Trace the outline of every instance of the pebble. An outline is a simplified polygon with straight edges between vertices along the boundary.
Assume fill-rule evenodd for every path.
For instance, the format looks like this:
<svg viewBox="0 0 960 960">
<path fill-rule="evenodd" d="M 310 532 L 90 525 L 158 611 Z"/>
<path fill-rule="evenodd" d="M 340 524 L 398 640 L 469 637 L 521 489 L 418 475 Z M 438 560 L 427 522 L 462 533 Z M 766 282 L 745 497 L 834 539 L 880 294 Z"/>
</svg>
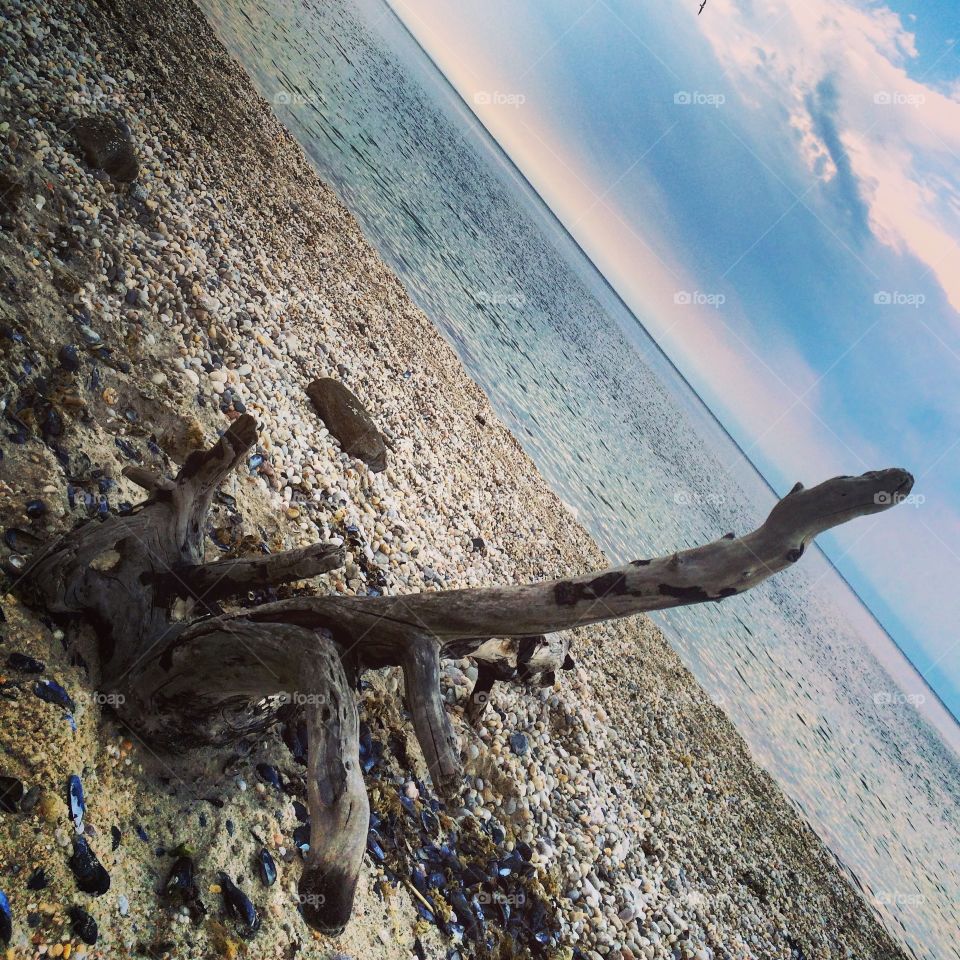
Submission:
<svg viewBox="0 0 960 960">
<path fill-rule="evenodd" d="M 347 569 L 329 576 L 329 589 L 345 594 L 399 594 L 555 577 L 599 553 L 586 536 L 572 531 L 554 545 L 550 534 L 568 523 L 486 406 L 436 333 L 394 292 L 388 309 L 380 302 L 385 270 L 334 201 L 322 200 L 308 214 L 322 228 L 316 256 L 304 257 L 288 227 L 250 216 L 230 193 L 204 180 L 216 167 L 216 148 L 165 129 L 162 100 L 144 101 L 147 85 L 133 70 L 127 74 L 79 21 L 77 5 L 11 0 L 13 14 L 3 21 L 5 56 L 0 101 L 13 106 L 0 125 L 0 148 L 38 159 L 51 182 L 40 216 L 54 210 L 99 272 L 76 295 L 66 329 L 50 347 L 57 379 L 75 385 L 97 374 L 96 393 L 112 404 L 120 399 L 103 351 L 137 340 L 136 389 L 164 401 L 171 396 L 194 413 L 193 446 L 245 409 L 261 424 L 260 443 L 236 478 L 241 508 L 269 506 L 291 546 L 342 536 L 350 548 Z M 629 725 L 609 721 L 598 703 L 611 695 L 591 653 L 551 692 L 497 684 L 479 732 L 463 731 L 474 785 L 463 817 L 499 824 L 569 891 L 557 908 L 562 940 L 593 960 L 635 956 L 658 960 L 711 956 L 700 944 L 722 942 L 714 956 L 785 956 L 780 916 L 735 879 L 757 860 L 765 870 L 777 858 L 763 839 L 745 844 L 730 824 L 749 823 L 748 806 L 731 774 L 719 768 L 707 799 L 704 774 L 723 752 L 714 742 L 690 744 L 682 709 L 699 690 L 675 682 L 676 663 L 653 642 L 642 647 L 664 661 L 645 674 L 629 665 L 639 646 L 636 629 L 617 626 L 584 635 L 584 648 L 595 640 L 621 650 L 625 669 L 651 682 L 637 687 Z M 75 156 L 51 111 L 69 110 L 93 96 L 122 101 L 137 159 L 137 183 L 119 188 Z M 378 428 L 391 443 L 385 470 L 377 473 L 345 455 L 304 396 L 308 381 L 336 375 L 367 400 Z M 81 888 L 99 896 L 111 881 L 84 836 L 71 837 L 66 803 L 48 789 L 35 808 L 46 836 L 75 846 L 70 862 Z M 212 886 L 243 933 L 260 925 L 258 911 L 226 874 Z M 180 857 L 165 890 L 185 911 L 199 899 L 191 859 Z M 73 699 L 56 680 L 38 680 L 35 695 L 74 713 Z M 60 503 L 50 494 L 52 508 L 26 507 L 35 527 L 50 522 Z M 89 913 L 80 930 L 71 911 L 74 934 L 90 945 L 98 936 Z M 26 257 L 37 272 L 52 269 L 38 242 Z M 450 700 L 461 707 L 470 687 L 449 676 Z M 669 870 L 706 850 L 683 883 Z M 266 117 L 271 152 L 292 149 Z M 238 819 L 238 831 L 223 830 L 224 844 L 240 845 L 247 823 Z M 122 855 L 152 857 L 154 848 L 128 844 Z M 146 33 L 141 47 L 153 70 L 167 58 L 153 56 Z M 412 779 L 402 786 L 406 801 L 423 803 Z M 396 951 L 393 930 L 381 926 L 376 935 Z M 787 881 L 771 866 L 771 884 L 782 889 Z M 226 938 L 223 954 L 237 956 L 238 945 Z M 658 685 L 681 692 L 676 705 Z M 264 795 L 278 802 L 280 780 Z M 353 333 L 361 317 L 370 334 Z M 111 943 L 110 957 L 129 952 Z M 250 170 L 251 192 L 261 171 Z"/>
</svg>

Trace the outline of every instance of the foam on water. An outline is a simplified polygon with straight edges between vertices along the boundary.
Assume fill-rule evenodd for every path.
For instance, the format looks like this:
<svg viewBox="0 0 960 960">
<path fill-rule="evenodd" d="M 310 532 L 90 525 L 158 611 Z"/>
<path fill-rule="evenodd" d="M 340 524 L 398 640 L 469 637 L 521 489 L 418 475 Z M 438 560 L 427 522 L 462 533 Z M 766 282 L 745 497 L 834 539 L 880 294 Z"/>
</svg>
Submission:
<svg viewBox="0 0 960 960">
<path fill-rule="evenodd" d="M 200 0 L 218 32 L 423 308 L 445 335 L 555 490 L 615 560 L 666 553 L 735 531 L 742 532 L 764 519 L 774 497 L 692 392 L 381 1 L 316 3 Z M 929 691 L 904 668 L 896 685 L 871 652 L 896 669 L 899 657 L 822 555 L 813 550 L 790 574 L 723 604 L 684 608 L 657 617 L 682 657 L 714 699 L 723 706 L 764 765 L 854 878 L 887 927 L 921 958 L 960 957 L 953 938 L 960 925 L 960 771 L 956 757 L 914 708 Z"/>
</svg>

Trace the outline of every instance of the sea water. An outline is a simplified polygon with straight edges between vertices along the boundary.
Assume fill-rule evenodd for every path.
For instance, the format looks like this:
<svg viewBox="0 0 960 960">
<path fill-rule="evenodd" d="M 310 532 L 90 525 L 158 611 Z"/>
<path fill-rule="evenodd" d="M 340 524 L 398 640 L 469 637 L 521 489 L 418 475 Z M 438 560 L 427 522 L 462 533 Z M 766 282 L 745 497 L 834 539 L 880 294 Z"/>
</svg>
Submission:
<svg viewBox="0 0 960 960">
<path fill-rule="evenodd" d="M 382 0 L 200 0 L 214 28 L 419 304 L 443 333 L 558 495 L 571 507 L 614 562 L 667 553 L 757 526 L 774 502 L 773 494 L 630 313 Z M 889 931 L 920 958 L 960 957 L 954 940 L 960 925 L 960 769 L 956 756 L 915 708 L 930 694 L 821 553 L 811 549 L 799 566 L 741 597 L 656 615 L 672 643 L 713 699 L 725 709 L 761 763 L 835 855 Z"/>
</svg>

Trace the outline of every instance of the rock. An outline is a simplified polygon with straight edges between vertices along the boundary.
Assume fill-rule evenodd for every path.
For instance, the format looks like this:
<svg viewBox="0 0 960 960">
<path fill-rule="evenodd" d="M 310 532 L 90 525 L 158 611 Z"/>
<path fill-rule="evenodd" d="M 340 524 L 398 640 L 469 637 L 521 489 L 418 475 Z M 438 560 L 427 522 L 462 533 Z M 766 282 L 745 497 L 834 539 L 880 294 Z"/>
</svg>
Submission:
<svg viewBox="0 0 960 960">
<path fill-rule="evenodd" d="M 331 378 L 324 378 L 313 381 L 307 388 L 307 394 L 320 417 L 333 436 L 338 440 L 343 451 L 363 461 L 375 472 L 382 472 L 386 467 L 386 445 L 383 437 L 359 399 L 339 381 Z"/>
<path fill-rule="evenodd" d="M 518 756 L 523 756 L 528 751 L 528 740 L 524 733 L 512 733 L 509 739 L 510 745 L 512 752 Z"/>
<path fill-rule="evenodd" d="M 124 121 L 105 114 L 84 117 L 73 126 L 73 135 L 87 163 L 93 168 L 102 170 L 115 179 L 124 182 L 134 181 L 139 172 L 139 164 L 129 129 Z"/>
</svg>

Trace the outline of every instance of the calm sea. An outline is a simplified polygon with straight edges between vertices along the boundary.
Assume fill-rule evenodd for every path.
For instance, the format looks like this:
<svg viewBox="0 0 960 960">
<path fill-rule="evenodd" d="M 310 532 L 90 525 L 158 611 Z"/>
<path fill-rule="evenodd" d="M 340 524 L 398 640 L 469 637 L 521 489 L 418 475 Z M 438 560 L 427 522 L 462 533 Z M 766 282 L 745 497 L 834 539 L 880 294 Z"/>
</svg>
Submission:
<svg viewBox="0 0 960 960">
<path fill-rule="evenodd" d="M 664 553 L 756 525 L 773 504 L 773 494 L 481 126 L 383 1 L 200 0 L 214 27 L 417 301 L 449 341 L 552 486 L 615 561 Z M 823 557 L 813 550 L 788 576 L 719 605 L 686 608 L 657 617 L 683 659 L 748 741 L 753 752 L 845 867 L 889 930 L 920 958 L 960 957 L 960 770 L 956 757 L 915 709 L 914 701 L 929 694 Z"/>
</svg>

